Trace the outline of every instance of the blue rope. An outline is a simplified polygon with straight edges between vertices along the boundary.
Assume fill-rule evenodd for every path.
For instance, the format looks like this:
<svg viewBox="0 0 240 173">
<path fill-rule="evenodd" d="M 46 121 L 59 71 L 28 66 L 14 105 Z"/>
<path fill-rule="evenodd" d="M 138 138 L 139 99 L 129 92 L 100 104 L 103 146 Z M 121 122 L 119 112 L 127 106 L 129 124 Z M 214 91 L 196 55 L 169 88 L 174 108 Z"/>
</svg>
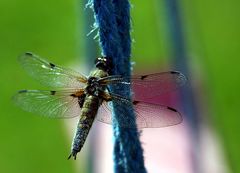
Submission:
<svg viewBox="0 0 240 173">
<path fill-rule="evenodd" d="M 115 75 L 130 76 L 131 72 L 130 67 L 131 42 L 130 33 L 130 5 L 128 0 L 90 0 L 88 4 L 93 8 L 95 15 L 95 25 L 98 29 L 98 33 L 100 45 L 102 49 L 102 54 L 110 59 L 109 60 L 113 63 L 113 67 L 110 72 L 111 75 Z M 113 103 L 114 119 L 116 119 L 113 124 L 114 138 L 114 169 L 115 173 L 146 173 L 146 170 L 144 166 L 143 151 L 139 139 L 140 134 L 139 133 L 136 126 L 136 123 L 134 123 L 131 129 L 127 128 L 122 128 L 120 125 L 120 116 L 122 116 L 122 112 L 127 117 L 129 121 L 135 122 L 135 117 L 134 112 L 132 107 L 125 105 L 116 105 L 116 103 Z M 130 98 L 130 88 L 122 86 L 112 86 L 110 90 L 125 97 Z"/>
</svg>

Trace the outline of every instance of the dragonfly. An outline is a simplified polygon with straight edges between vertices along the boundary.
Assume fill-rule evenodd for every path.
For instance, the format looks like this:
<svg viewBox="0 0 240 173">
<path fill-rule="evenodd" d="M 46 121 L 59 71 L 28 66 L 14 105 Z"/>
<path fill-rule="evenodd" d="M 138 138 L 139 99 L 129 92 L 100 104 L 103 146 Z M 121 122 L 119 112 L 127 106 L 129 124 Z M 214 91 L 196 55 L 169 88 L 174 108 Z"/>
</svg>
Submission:
<svg viewBox="0 0 240 173">
<path fill-rule="evenodd" d="M 109 75 L 109 60 L 105 57 L 101 57 L 96 59 L 95 65 L 89 76 L 85 76 L 69 68 L 65 68 L 50 62 L 32 53 L 28 52 L 18 57 L 19 61 L 22 66 L 29 74 L 43 85 L 53 88 L 55 90 L 20 90 L 12 97 L 16 105 L 27 111 L 47 117 L 54 118 L 71 118 L 79 116 L 79 119 L 75 135 L 72 143 L 71 152 L 68 159 L 72 157 L 76 160 L 77 155 L 82 148 L 95 119 L 103 123 L 112 124 L 117 121 L 120 127 L 127 128 L 135 127 L 142 128 L 157 128 L 170 126 L 179 124 L 183 121 L 181 114 L 173 108 L 159 104 L 154 103 L 150 103 L 146 100 L 177 89 L 186 83 L 186 77 L 181 73 L 177 71 L 171 71 L 145 75 L 136 75 L 125 77 L 118 75 Z M 130 120 L 124 111 L 120 114 L 117 120 L 112 115 L 112 104 L 118 105 L 133 106 L 135 113 L 135 121 Z M 113 92 L 109 88 L 110 85 L 119 85 L 131 87 L 133 91 L 132 98 L 127 98 Z"/>
</svg>

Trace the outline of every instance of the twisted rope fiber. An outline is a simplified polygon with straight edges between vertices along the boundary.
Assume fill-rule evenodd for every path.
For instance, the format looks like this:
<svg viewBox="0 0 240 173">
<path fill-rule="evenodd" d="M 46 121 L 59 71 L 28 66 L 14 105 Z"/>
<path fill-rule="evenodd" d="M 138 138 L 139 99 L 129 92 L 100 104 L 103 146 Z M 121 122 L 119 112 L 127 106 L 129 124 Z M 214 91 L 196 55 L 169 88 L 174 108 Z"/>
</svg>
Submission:
<svg viewBox="0 0 240 173">
<path fill-rule="evenodd" d="M 102 49 L 102 54 L 110 59 L 109 60 L 113 63 L 113 67 L 110 72 L 110 75 L 115 75 L 130 76 L 131 72 L 130 67 L 131 42 L 130 33 L 130 5 L 128 0 L 90 0 L 87 5 L 90 5 L 93 9 L 95 17 L 95 26 L 98 30 L 99 42 Z M 143 151 L 139 139 L 140 135 L 134 122 L 132 129 L 127 128 L 123 128 L 120 126 L 119 117 L 122 116 L 122 111 L 126 117 L 131 121 L 135 122 L 135 117 L 133 107 L 125 105 L 120 106 L 113 102 L 114 119 L 116 119 L 113 124 L 114 138 L 114 169 L 115 173 L 147 173 L 144 164 Z M 130 88 L 125 86 L 111 86 L 111 91 L 121 95 L 127 98 L 130 98 Z"/>
</svg>

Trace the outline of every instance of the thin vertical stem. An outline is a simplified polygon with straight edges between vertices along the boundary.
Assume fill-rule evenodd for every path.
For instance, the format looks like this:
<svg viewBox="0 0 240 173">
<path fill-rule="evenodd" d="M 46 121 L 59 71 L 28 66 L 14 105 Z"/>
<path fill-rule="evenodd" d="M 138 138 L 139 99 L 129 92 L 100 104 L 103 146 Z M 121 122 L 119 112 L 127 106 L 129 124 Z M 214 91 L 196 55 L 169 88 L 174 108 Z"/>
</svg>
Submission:
<svg viewBox="0 0 240 173">
<path fill-rule="evenodd" d="M 165 0 L 166 7 L 167 11 L 168 23 L 168 28 L 172 45 L 172 50 L 174 59 L 173 59 L 176 69 L 184 73 L 185 75 L 190 76 L 187 61 L 187 56 L 186 43 L 184 37 L 183 27 L 182 23 L 183 23 L 181 18 L 180 11 L 179 1 L 175 0 Z M 181 102 L 184 110 L 185 116 L 187 119 L 190 125 L 192 137 L 192 144 L 194 151 L 193 157 L 193 162 L 194 172 L 199 172 L 198 158 L 198 154 L 195 152 L 198 152 L 199 140 L 199 130 L 198 111 L 194 96 L 193 90 L 189 84 L 188 86 L 182 87 L 181 90 L 181 98 L 182 98 Z"/>
</svg>

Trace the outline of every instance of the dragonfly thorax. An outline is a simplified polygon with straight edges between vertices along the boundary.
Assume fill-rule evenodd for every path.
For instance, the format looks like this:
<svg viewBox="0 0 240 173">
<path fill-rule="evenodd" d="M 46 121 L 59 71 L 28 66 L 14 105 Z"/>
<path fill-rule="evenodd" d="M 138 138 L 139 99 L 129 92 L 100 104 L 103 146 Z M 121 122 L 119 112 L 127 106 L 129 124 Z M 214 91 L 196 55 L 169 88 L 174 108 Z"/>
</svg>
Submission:
<svg viewBox="0 0 240 173">
<path fill-rule="evenodd" d="M 85 89 L 85 93 L 90 95 L 99 96 L 99 91 L 100 93 L 103 89 L 103 86 L 101 85 L 100 84 L 98 80 L 98 78 L 94 77 L 90 77 L 89 76 L 87 85 Z"/>
</svg>

